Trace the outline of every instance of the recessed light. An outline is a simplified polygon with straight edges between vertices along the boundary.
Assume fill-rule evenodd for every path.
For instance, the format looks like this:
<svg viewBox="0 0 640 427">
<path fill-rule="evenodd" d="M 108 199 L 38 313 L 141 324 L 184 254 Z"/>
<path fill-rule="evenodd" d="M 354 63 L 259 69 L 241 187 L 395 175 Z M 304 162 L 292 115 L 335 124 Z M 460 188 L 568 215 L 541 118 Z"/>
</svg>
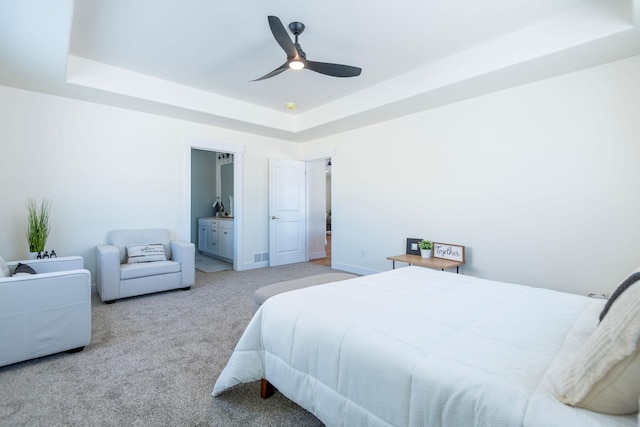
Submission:
<svg viewBox="0 0 640 427">
<path fill-rule="evenodd" d="M 295 102 L 287 102 L 285 105 L 287 110 L 292 110 L 296 109 L 297 106 Z"/>
</svg>

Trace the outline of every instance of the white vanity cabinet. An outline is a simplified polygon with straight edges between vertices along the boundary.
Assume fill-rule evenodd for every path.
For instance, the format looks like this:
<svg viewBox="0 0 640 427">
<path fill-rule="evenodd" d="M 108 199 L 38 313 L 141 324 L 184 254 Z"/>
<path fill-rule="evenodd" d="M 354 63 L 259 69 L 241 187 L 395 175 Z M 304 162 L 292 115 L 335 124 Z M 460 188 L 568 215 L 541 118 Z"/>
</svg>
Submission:
<svg viewBox="0 0 640 427">
<path fill-rule="evenodd" d="M 198 225 L 198 250 L 205 253 L 216 255 L 218 254 L 218 240 L 217 236 L 218 228 L 218 220 L 213 218 L 199 218 Z"/>
<path fill-rule="evenodd" d="M 231 218 L 208 217 L 206 218 L 199 218 L 198 223 L 198 250 L 208 255 L 212 255 L 229 261 L 233 261 L 234 249 L 234 220 Z"/>
</svg>

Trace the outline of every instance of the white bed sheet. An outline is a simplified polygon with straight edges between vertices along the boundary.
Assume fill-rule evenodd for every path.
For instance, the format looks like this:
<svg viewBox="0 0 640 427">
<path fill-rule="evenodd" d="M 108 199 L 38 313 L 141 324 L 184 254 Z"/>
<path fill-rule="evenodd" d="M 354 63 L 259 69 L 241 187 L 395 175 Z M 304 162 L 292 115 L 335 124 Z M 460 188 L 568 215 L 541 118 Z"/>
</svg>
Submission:
<svg viewBox="0 0 640 427">
<path fill-rule="evenodd" d="M 252 319 L 213 389 L 214 396 L 237 384 L 266 378 L 283 394 L 312 413 L 328 426 L 545 426 L 637 426 L 637 416 L 610 416 L 564 405 L 553 396 L 561 373 L 597 324 L 597 317 L 605 301 L 560 292 L 486 280 L 418 267 L 407 267 L 382 273 L 280 294 L 267 300 Z"/>
</svg>

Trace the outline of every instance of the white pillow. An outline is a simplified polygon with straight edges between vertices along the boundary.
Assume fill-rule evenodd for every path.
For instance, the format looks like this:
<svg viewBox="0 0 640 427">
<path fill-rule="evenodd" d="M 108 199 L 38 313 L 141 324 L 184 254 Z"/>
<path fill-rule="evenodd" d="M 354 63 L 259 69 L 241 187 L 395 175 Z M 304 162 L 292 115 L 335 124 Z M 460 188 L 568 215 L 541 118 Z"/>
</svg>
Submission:
<svg viewBox="0 0 640 427">
<path fill-rule="evenodd" d="M 166 257 L 163 244 L 133 244 L 126 246 L 128 260 L 128 264 L 148 262 L 158 261 L 162 261 L 166 260 Z"/>
<path fill-rule="evenodd" d="M 566 404 L 608 414 L 620 415 L 638 412 L 640 395 L 640 349 L 637 344 L 640 337 L 640 282 L 637 282 L 624 290 L 611 305 L 601 322 L 585 343 L 573 364 L 565 374 L 562 393 L 557 398 Z"/>
<path fill-rule="evenodd" d="M 8 266 L 2 257 L 0 257 L 0 277 L 10 277 L 11 275 L 10 271 Z"/>
</svg>

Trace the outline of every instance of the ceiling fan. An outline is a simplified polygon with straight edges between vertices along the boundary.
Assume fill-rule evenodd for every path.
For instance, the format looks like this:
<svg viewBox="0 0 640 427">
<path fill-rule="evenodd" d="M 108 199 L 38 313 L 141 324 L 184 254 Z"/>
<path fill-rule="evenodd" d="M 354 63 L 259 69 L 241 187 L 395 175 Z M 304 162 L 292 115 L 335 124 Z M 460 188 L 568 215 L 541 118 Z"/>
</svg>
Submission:
<svg viewBox="0 0 640 427">
<path fill-rule="evenodd" d="M 345 65 L 329 63 L 310 61 L 306 59 L 306 55 L 298 42 L 298 36 L 304 31 L 305 27 L 303 23 L 299 22 L 293 22 L 289 24 L 289 28 L 295 37 L 295 42 L 292 42 L 288 35 L 286 30 L 279 18 L 275 16 L 268 16 L 268 20 L 273 36 L 285 52 L 287 56 L 286 62 L 279 67 L 265 75 L 252 81 L 257 81 L 267 79 L 275 76 L 290 68 L 297 70 L 304 68 L 323 74 L 335 77 L 354 77 L 360 75 L 361 68 Z"/>
</svg>

